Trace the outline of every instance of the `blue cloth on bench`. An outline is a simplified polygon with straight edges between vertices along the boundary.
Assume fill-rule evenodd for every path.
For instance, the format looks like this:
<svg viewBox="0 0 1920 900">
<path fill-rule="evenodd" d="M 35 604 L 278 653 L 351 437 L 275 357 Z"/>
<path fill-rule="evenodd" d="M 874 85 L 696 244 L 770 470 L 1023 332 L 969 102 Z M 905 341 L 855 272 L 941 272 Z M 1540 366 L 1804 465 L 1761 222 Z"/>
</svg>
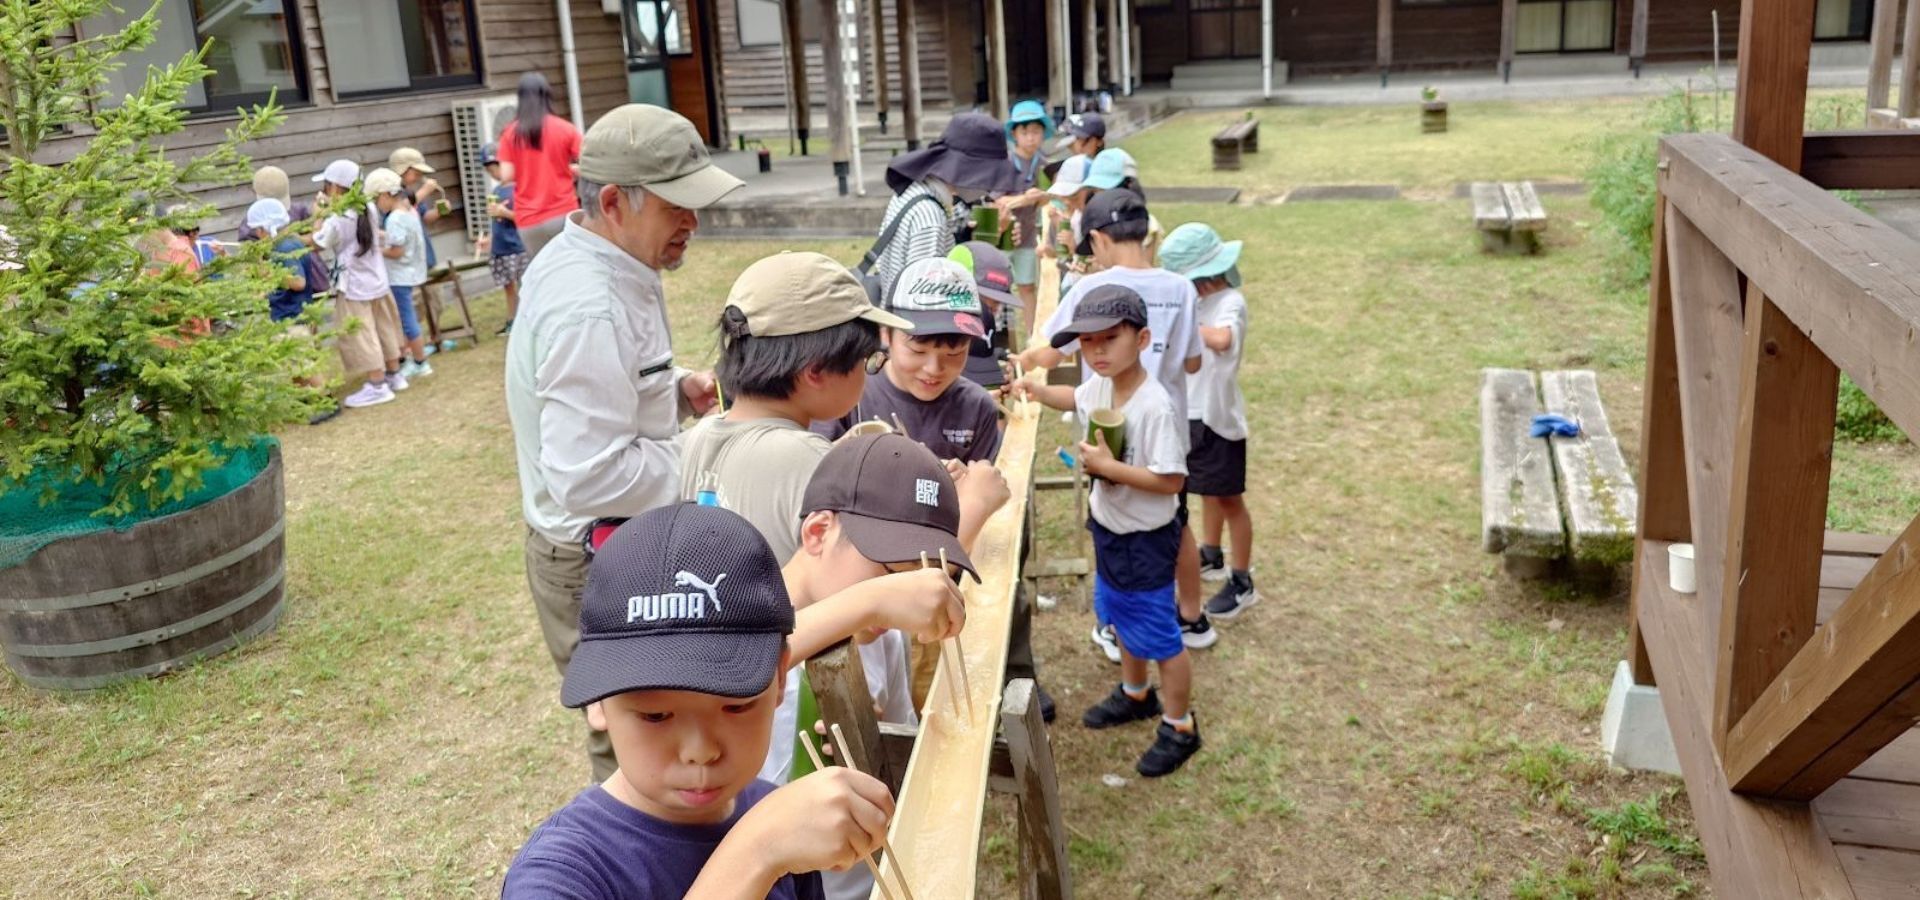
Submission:
<svg viewBox="0 0 1920 900">
<path fill-rule="evenodd" d="M 1533 417 L 1529 436 L 1537 438 L 1552 435 L 1567 437 L 1578 437 L 1582 431 L 1576 421 L 1557 414 L 1540 414 Z"/>
</svg>

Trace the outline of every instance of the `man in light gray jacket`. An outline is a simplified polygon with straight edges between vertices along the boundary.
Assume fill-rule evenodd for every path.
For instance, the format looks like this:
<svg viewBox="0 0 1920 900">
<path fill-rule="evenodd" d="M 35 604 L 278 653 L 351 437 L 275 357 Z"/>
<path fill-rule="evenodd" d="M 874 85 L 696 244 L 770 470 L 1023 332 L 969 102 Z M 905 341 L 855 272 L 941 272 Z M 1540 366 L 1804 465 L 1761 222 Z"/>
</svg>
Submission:
<svg viewBox="0 0 1920 900">
<path fill-rule="evenodd" d="M 670 110 L 629 103 L 595 121 L 584 137 L 576 178 L 582 206 L 527 270 L 505 365 L 506 400 L 514 437 L 526 532 L 525 555 L 528 582 L 544 638 L 559 673 L 563 674 L 578 642 L 579 597 L 588 572 L 584 541 L 594 519 L 630 517 L 676 500 L 680 479 L 676 440 L 682 419 L 710 409 L 715 398 L 713 376 L 675 367 L 660 272 L 678 267 L 698 222 L 697 213 L 743 184 L 714 165 L 692 124 Z M 588 729 L 588 748 L 596 782 L 617 768 L 605 734 Z"/>
</svg>

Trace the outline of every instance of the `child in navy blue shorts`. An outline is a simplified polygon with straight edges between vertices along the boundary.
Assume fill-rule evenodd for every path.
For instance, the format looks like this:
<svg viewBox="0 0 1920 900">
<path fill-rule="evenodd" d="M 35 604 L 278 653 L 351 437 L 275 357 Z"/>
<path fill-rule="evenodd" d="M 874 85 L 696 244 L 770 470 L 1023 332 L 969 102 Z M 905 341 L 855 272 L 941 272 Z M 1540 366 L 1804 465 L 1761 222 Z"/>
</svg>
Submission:
<svg viewBox="0 0 1920 900">
<path fill-rule="evenodd" d="M 1124 415 L 1124 440 L 1117 456 L 1102 433 L 1079 445 L 1081 467 L 1094 478 L 1089 525 L 1096 552 L 1095 609 L 1101 624 L 1113 626 L 1121 646 L 1123 683 L 1082 717 L 1086 727 L 1101 729 L 1159 717 L 1155 741 L 1137 762 L 1136 771 L 1150 778 L 1175 772 L 1202 746 L 1191 707 L 1192 665 L 1183 640 L 1175 596 L 1175 564 L 1183 525 L 1175 516 L 1187 474 L 1185 425 L 1166 389 L 1153 379 L 1139 361 L 1152 340 L 1145 302 L 1136 291 L 1114 283 L 1089 290 L 1079 301 L 1072 321 L 1052 336 L 1056 348 L 1078 340 L 1083 361 L 1096 376 L 1076 388 L 1044 385 L 1044 370 L 1016 384 L 1016 394 L 1035 397 L 1052 408 L 1076 410 L 1078 421 L 1089 422 L 1095 410 L 1116 410 Z M 1148 662 L 1159 668 L 1161 694 L 1148 683 Z"/>
</svg>

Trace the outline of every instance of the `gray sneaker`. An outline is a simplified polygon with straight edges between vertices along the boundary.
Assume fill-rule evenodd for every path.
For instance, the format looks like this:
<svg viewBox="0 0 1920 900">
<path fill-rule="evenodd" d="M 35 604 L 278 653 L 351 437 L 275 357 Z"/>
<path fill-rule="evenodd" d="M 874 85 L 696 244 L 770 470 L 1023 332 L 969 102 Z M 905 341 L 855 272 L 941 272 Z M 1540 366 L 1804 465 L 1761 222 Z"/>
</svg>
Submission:
<svg viewBox="0 0 1920 900">
<path fill-rule="evenodd" d="M 1233 575 L 1205 605 L 1205 612 L 1210 616 L 1225 621 L 1233 621 L 1246 609 L 1258 603 L 1260 596 L 1250 576 Z"/>
</svg>

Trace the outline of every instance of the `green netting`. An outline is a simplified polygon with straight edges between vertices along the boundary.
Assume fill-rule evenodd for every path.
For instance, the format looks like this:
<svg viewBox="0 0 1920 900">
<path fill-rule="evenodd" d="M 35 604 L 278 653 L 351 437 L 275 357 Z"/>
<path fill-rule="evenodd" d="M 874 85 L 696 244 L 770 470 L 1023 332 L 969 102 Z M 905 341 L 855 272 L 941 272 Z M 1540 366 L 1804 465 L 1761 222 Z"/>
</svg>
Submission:
<svg viewBox="0 0 1920 900">
<path fill-rule="evenodd" d="M 112 500 L 109 490 L 103 485 L 70 482 L 58 485 L 59 495 L 55 501 L 44 505 L 39 501 L 49 480 L 36 476 L 0 495 L 0 570 L 21 564 L 43 547 L 59 540 L 111 529 L 120 532 L 147 521 L 206 504 L 244 486 L 269 465 L 276 439 L 263 437 L 249 446 L 233 449 L 224 465 L 205 472 L 201 486 L 178 501 L 120 516 L 94 515 Z"/>
</svg>

